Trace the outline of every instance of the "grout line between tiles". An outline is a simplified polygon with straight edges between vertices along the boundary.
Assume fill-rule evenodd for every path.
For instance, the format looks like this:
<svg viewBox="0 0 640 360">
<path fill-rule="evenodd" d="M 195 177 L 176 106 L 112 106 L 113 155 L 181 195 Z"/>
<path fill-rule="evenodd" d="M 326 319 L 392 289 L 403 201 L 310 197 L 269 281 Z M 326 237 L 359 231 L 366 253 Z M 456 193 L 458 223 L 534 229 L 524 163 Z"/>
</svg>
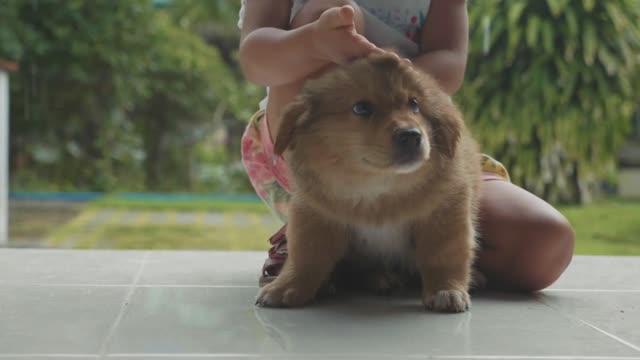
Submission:
<svg viewBox="0 0 640 360">
<path fill-rule="evenodd" d="M 639 352 L 640 352 L 640 347 L 637 346 L 621 338 L 602 329 L 601 329 L 594 325 L 582 319 L 578 318 L 576 318 L 576 319 L 584 324 L 605 335 L 631 348 Z"/>
<path fill-rule="evenodd" d="M 145 252 L 142 258 L 139 268 L 135 275 L 128 291 L 125 296 L 124 301 L 118 314 L 107 334 L 104 339 L 99 349 L 100 358 L 104 358 L 108 347 L 110 344 L 120 323 L 128 309 L 132 299 L 135 292 L 137 283 L 139 282 L 146 264 L 149 256 L 149 252 Z"/>
<path fill-rule="evenodd" d="M 559 313 L 564 316 L 579 322 L 608 337 L 640 353 L 640 347 L 623 339 L 596 326 L 587 321 L 582 319 L 575 315 L 570 314 L 548 303 L 542 299 L 538 299 L 537 301 Z"/>
</svg>

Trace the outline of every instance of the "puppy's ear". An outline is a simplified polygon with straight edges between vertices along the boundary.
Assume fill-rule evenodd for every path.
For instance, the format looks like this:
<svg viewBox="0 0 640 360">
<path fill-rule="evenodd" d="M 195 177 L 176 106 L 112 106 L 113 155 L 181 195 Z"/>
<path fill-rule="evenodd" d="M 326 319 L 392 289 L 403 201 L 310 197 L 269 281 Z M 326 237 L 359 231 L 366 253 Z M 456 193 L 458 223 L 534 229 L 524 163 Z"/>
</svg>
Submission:
<svg viewBox="0 0 640 360">
<path fill-rule="evenodd" d="M 413 75 L 417 85 L 418 100 L 420 104 L 420 111 L 422 115 L 431 126 L 431 138 L 438 152 L 442 154 L 445 158 L 452 159 L 455 155 L 457 147 L 465 127 L 462 115 L 452 100 L 442 89 L 433 77 L 421 71 L 408 67 L 409 72 Z"/>
<path fill-rule="evenodd" d="M 274 153 L 279 156 L 283 154 L 285 150 L 289 147 L 295 135 L 296 129 L 307 120 L 309 113 L 308 105 L 303 96 L 299 96 L 285 107 L 282 116 L 281 123 L 274 146 Z"/>
<path fill-rule="evenodd" d="M 446 158 L 451 159 L 455 156 L 456 149 L 461 137 L 461 133 L 464 125 L 461 113 L 449 99 L 442 97 L 445 102 L 432 107 L 425 115 L 432 126 L 432 138 L 436 146 Z"/>
</svg>

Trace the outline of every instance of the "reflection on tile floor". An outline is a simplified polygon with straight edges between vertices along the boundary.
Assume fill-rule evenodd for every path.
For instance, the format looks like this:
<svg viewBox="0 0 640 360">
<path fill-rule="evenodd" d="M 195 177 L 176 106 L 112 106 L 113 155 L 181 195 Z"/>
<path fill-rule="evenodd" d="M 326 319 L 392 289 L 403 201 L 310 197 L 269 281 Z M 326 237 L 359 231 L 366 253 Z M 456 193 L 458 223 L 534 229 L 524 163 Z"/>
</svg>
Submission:
<svg viewBox="0 0 640 360">
<path fill-rule="evenodd" d="M 356 359 L 493 358 L 522 359 L 533 357 L 544 359 L 640 359 L 640 282 L 631 270 L 640 268 L 640 258 L 577 257 L 565 277 L 549 290 L 535 295 L 481 293 L 474 296 L 472 311 L 464 314 L 438 314 L 423 311 L 417 296 L 376 297 L 359 294 L 341 294 L 303 309 L 264 309 L 253 307 L 257 277 L 264 254 L 235 252 L 143 252 L 24 250 L 2 249 L 0 253 L 0 359 L 80 359 L 103 358 L 126 359 L 262 358 L 285 359 Z"/>
</svg>

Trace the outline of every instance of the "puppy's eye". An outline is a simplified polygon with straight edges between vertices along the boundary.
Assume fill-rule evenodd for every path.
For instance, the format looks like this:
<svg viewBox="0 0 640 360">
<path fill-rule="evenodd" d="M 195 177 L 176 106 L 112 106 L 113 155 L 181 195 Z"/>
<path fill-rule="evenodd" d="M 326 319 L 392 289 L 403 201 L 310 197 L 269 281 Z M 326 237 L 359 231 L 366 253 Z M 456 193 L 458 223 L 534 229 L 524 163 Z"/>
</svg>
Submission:
<svg viewBox="0 0 640 360">
<path fill-rule="evenodd" d="M 409 99 L 409 104 L 408 102 L 409 108 L 409 110 L 414 113 L 418 113 L 420 111 L 418 102 L 416 98 L 413 97 Z"/>
<path fill-rule="evenodd" d="M 358 101 L 353 105 L 352 110 L 353 113 L 358 116 L 366 117 L 371 115 L 373 111 L 373 107 L 372 104 L 367 101 Z"/>
</svg>

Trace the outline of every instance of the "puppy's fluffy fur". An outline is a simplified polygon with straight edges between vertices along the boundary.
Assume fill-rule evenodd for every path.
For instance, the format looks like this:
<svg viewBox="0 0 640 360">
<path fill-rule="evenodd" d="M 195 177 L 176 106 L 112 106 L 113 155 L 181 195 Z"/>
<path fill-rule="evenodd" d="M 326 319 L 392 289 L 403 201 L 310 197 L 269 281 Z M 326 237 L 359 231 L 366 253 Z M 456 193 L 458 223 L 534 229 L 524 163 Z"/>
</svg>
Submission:
<svg viewBox="0 0 640 360">
<path fill-rule="evenodd" d="M 294 189 L 291 200 L 287 233 L 289 255 L 279 276 L 259 292 L 257 304 L 264 306 L 300 306 L 312 300 L 341 261 L 370 265 L 368 274 L 383 273 L 391 266 L 420 274 L 423 292 L 422 301 L 428 309 L 452 312 L 466 311 L 470 304 L 468 291 L 475 244 L 474 227 L 480 175 L 479 152 L 456 107 L 433 79 L 390 55 L 374 55 L 338 68 L 317 79 L 308 81 L 300 95 L 285 109 L 282 124 L 275 143 L 276 154 L 284 153 L 289 165 Z M 386 279 L 379 277 L 377 286 L 384 288 Z"/>
</svg>

